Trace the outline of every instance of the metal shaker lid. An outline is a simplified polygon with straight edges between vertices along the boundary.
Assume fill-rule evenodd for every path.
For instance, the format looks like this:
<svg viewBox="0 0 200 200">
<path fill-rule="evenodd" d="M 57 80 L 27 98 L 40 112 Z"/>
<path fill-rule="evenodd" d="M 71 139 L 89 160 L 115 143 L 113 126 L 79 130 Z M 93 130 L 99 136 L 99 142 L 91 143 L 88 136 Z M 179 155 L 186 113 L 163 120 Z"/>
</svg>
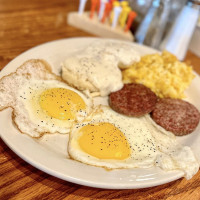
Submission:
<svg viewBox="0 0 200 200">
<path fill-rule="evenodd" d="M 189 0 L 187 1 L 197 5 L 200 5 L 200 0 Z"/>
</svg>

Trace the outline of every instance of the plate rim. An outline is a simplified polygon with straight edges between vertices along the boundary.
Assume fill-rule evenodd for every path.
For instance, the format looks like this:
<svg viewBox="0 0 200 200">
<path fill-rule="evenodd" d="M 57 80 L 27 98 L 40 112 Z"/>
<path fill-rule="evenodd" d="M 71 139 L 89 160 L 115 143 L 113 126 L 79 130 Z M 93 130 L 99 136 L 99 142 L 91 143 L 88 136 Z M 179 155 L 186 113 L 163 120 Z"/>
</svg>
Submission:
<svg viewBox="0 0 200 200">
<path fill-rule="evenodd" d="M 160 185 L 171 182 L 178 179 L 182 177 L 184 173 L 181 171 L 174 171 L 175 173 L 174 175 L 164 179 L 165 180 L 158 181 L 153 184 L 149 185 L 148 181 L 146 184 L 142 183 L 136 183 L 139 185 L 129 184 L 125 185 L 123 184 L 115 184 L 111 185 L 110 183 L 102 185 L 96 182 L 89 182 L 86 180 L 79 180 L 75 178 L 69 176 L 65 177 L 64 178 L 62 174 L 56 173 L 45 166 L 34 162 L 31 158 L 26 158 L 25 154 L 21 153 L 19 149 L 16 149 L 10 141 L 0 132 L 0 136 L 7 146 L 21 158 L 26 162 L 30 164 L 40 170 L 55 177 L 59 178 L 63 180 L 68 181 L 73 183 L 91 187 L 106 189 L 133 189 L 146 188 Z M 42 46 L 47 45 L 51 43 L 56 43 L 68 40 L 79 40 L 90 39 L 94 40 L 101 39 L 103 38 L 89 37 L 73 37 L 71 38 L 67 38 L 56 40 L 55 40 L 40 44 L 29 49 L 20 54 L 12 60 L 0 71 L 0 76 L 3 72 L 3 74 L 7 71 L 6 68 L 13 64 L 17 59 L 19 59 L 24 56 L 24 54 L 28 53 L 28 52 L 41 47 Z M 132 44 L 136 45 L 137 46 L 144 47 L 150 51 L 159 52 L 159 51 L 147 46 L 138 44 L 133 42 Z M 103 40 L 115 41 L 119 41 L 121 40 L 111 39 L 104 39 Z M 121 41 L 124 42 L 129 43 L 131 42 Z M 199 77 L 197 73 L 195 74 Z"/>
</svg>

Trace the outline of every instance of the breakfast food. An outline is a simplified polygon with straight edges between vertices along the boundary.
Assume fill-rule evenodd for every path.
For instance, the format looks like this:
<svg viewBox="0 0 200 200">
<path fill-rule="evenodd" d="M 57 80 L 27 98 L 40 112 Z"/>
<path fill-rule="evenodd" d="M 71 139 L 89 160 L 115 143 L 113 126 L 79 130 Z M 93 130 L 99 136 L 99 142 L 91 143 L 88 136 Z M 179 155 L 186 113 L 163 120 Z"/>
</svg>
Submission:
<svg viewBox="0 0 200 200">
<path fill-rule="evenodd" d="M 198 124 L 200 119 L 200 114 L 198 110 L 191 104 L 190 103 L 183 100 L 178 99 L 174 99 L 166 98 L 164 99 L 160 99 L 157 103 L 152 113 L 152 117 L 155 122 L 167 130 L 173 132 L 175 135 L 180 136 L 188 134 L 194 131 Z"/>
<path fill-rule="evenodd" d="M 124 83 L 139 83 L 144 85 L 152 90 L 155 94 L 161 98 L 165 97 L 176 98 L 185 98 L 184 93 L 185 89 L 189 86 L 191 82 L 194 77 L 194 75 L 192 71 L 192 67 L 182 62 L 178 61 L 176 57 L 165 50 L 161 55 L 159 54 L 146 55 L 141 58 L 140 62 L 134 64 L 127 69 L 123 71 L 123 79 Z"/>
<path fill-rule="evenodd" d="M 44 134 L 53 133 L 38 140 L 41 145 L 44 139 L 49 147 L 53 144 L 46 142 L 46 137 L 53 141 L 56 138 L 67 138 L 67 140 L 62 140 L 65 146 L 65 153 L 68 152 L 72 159 L 89 165 L 102 167 L 111 169 L 132 168 L 148 168 L 153 166 L 157 166 L 164 170 L 183 170 L 187 179 L 191 178 L 199 169 L 199 164 L 190 147 L 180 145 L 176 140 L 175 134 L 166 130 L 172 130 L 158 124 L 156 120 L 164 121 L 164 124 L 172 125 L 160 116 L 166 107 L 156 108 L 157 97 L 154 92 L 161 94 L 158 85 L 154 91 L 139 83 L 122 84 L 122 70 L 139 61 L 139 56 L 132 47 L 126 43 L 116 42 L 108 42 L 103 40 L 99 40 L 67 58 L 62 67 L 62 76 L 72 87 L 66 84 L 62 78 L 53 74 L 48 64 L 43 60 L 30 60 L 25 63 L 14 72 L 0 79 L 0 110 L 10 107 L 13 108 L 13 121 L 21 132 L 27 134 L 32 137 L 38 138 Z M 190 109 L 187 113 L 192 122 L 184 118 L 183 121 L 187 125 L 181 133 L 194 130 L 193 125 L 200 119 L 198 114 Z M 176 123 L 175 118 L 181 118 L 182 116 L 180 109 L 170 118 L 170 108 L 165 117 Z M 175 57 L 163 52 L 162 59 L 171 63 L 175 62 Z M 108 105 L 108 99 L 111 107 L 99 105 L 104 104 Z M 149 113 L 153 111 L 154 118 L 152 119 Z M 78 90 L 88 90 L 83 94 Z M 59 135 L 69 133 L 69 140 L 67 135 Z M 155 64 L 156 60 L 150 59 Z M 93 103 L 98 106 L 94 108 Z M 165 72 L 161 69 L 161 74 Z M 165 62 L 162 66 L 166 66 Z"/>
<path fill-rule="evenodd" d="M 140 57 L 139 55 L 130 44 L 125 43 L 121 42 L 108 42 L 104 40 L 97 40 L 83 50 L 76 53 L 66 59 L 62 64 L 62 77 L 68 84 L 81 90 L 88 90 L 96 96 L 105 96 L 112 92 L 119 90 L 123 87 L 122 77 L 121 72 L 119 68 L 125 68 L 135 62 L 139 61 Z"/>
<path fill-rule="evenodd" d="M 45 133 L 68 133 L 72 125 L 78 120 L 80 120 L 87 115 L 91 107 L 91 101 L 83 94 L 75 89 L 70 87 L 63 82 L 62 82 L 60 78 L 52 73 L 48 64 L 43 60 L 30 60 L 26 62 L 13 73 L 0 79 L 0 110 L 10 107 L 13 107 L 13 119 L 20 131 L 34 137 L 39 137 Z"/>
<path fill-rule="evenodd" d="M 128 116 L 141 116 L 145 114 L 150 113 L 154 108 L 157 101 L 157 98 L 155 94 L 148 88 L 140 84 L 137 84 L 134 83 L 130 84 L 125 84 L 123 88 L 121 90 L 114 92 L 109 95 L 109 104 L 113 110 L 114 109 L 117 112 L 124 114 Z"/>
<path fill-rule="evenodd" d="M 99 106 L 82 122 L 75 125 L 70 133 L 70 137 L 68 147 L 68 151 L 71 157 L 76 160 L 90 165 L 99 166 L 111 169 L 122 168 L 132 168 L 136 167 L 145 168 L 157 165 L 163 169 L 168 170 L 179 169 L 185 172 L 186 178 L 190 178 L 198 171 L 199 165 L 190 148 L 179 145 L 175 137 L 172 133 L 164 131 L 164 129 L 160 129 L 156 124 L 151 123 L 151 118 L 147 116 L 139 117 L 130 117 L 116 113 L 116 112 L 106 106 Z"/>
</svg>

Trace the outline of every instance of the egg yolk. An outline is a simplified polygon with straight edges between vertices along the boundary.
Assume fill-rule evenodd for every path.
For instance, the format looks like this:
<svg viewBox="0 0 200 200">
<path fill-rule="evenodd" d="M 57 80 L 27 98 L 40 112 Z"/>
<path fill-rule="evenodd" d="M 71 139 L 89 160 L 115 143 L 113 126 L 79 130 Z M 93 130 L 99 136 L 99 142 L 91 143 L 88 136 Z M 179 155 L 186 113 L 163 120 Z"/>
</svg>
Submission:
<svg viewBox="0 0 200 200">
<path fill-rule="evenodd" d="M 80 131 L 81 136 L 80 136 L 79 140 L 79 144 L 82 150 L 91 155 L 100 159 L 109 159 L 122 160 L 128 158 L 130 155 L 130 147 L 123 133 L 117 128 L 113 125 L 109 123 L 101 122 L 103 123 L 91 124 L 87 125 L 81 128 Z"/>
<path fill-rule="evenodd" d="M 64 120 L 74 120 L 76 117 L 77 112 L 81 111 L 79 110 L 84 110 L 86 107 L 85 103 L 81 97 L 76 93 L 74 91 L 63 88 L 54 88 L 46 90 L 40 95 L 40 105 L 41 107 L 48 115 L 57 119 Z"/>
</svg>

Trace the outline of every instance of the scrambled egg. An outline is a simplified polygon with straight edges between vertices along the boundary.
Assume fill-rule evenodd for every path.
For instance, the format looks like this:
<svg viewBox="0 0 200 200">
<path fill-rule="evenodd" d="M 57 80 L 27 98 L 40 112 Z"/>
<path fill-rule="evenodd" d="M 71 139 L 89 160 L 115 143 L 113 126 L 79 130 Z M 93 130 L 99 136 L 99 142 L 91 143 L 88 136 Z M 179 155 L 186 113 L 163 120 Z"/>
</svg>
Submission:
<svg viewBox="0 0 200 200">
<path fill-rule="evenodd" d="M 167 97 L 176 98 L 184 98 L 184 91 L 190 84 L 193 78 L 195 77 L 192 71 L 192 67 L 187 65 L 186 63 L 181 62 L 173 55 L 167 51 L 163 51 L 161 55 L 159 54 L 155 54 L 143 56 L 139 62 L 134 64 L 127 69 L 122 72 L 123 76 L 123 83 L 131 83 L 133 82 L 140 83 L 151 89 L 155 94 L 161 98 Z"/>
</svg>

